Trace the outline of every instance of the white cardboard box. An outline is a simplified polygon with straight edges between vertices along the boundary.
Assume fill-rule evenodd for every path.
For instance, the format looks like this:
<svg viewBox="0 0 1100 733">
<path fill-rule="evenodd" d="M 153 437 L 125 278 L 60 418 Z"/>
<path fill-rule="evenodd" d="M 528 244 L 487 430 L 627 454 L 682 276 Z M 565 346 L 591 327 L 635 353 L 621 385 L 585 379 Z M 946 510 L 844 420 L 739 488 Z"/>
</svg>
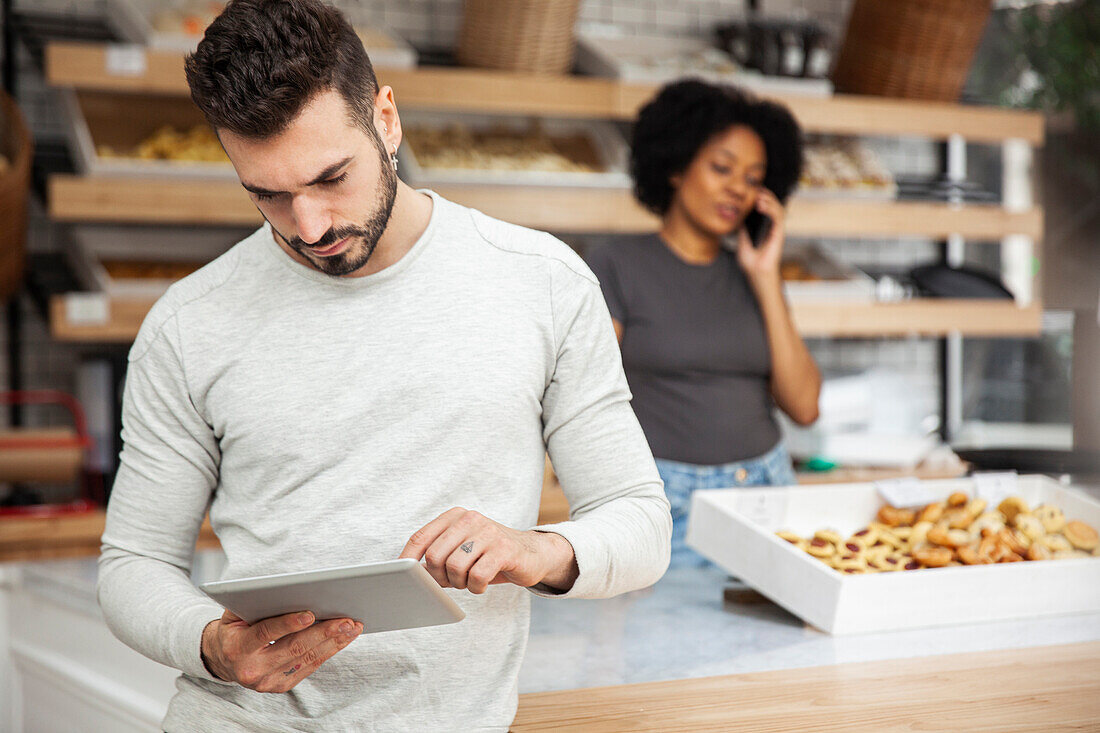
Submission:
<svg viewBox="0 0 1100 733">
<path fill-rule="evenodd" d="M 773 534 L 783 528 L 806 536 L 828 527 L 846 536 L 869 523 L 883 503 L 872 483 L 805 487 L 707 490 L 694 493 L 687 538 L 688 545 L 801 619 L 831 634 L 849 634 L 1100 611 L 1100 557 L 945 568 L 845 576 Z M 1045 476 L 1020 476 L 1015 491 L 1031 505 L 1046 502 L 1061 507 L 1067 516 L 1100 528 L 1100 503 Z M 959 490 L 976 495 L 973 478 L 922 482 L 939 499 Z"/>
</svg>

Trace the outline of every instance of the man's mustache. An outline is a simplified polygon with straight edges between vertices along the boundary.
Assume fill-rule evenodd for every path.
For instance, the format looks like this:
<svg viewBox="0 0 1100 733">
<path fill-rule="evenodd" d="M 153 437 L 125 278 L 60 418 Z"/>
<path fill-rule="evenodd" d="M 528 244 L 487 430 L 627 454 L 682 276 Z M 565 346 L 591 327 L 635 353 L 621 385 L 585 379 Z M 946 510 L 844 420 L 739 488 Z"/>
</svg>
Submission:
<svg viewBox="0 0 1100 733">
<path fill-rule="evenodd" d="M 296 249 L 305 249 L 309 248 L 322 249 L 332 245 L 346 238 L 358 236 L 361 237 L 366 234 L 362 229 L 355 227 L 345 227 L 338 229 L 331 229 L 314 243 L 310 244 L 305 243 L 300 237 L 295 237 L 287 241 L 289 245 Z"/>
</svg>

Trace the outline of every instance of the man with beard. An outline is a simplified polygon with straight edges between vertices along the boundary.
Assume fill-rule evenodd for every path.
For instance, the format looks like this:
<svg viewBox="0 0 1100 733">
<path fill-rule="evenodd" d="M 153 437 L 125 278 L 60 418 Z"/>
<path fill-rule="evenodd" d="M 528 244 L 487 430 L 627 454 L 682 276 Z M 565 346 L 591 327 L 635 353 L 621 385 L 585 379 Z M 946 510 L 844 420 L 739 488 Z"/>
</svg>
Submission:
<svg viewBox="0 0 1100 733">
<path fill-rule="evenodd" d="M 317 0 L 232 0 L 185 64 L 192 97 L 211 123 L 266 224 L 219 259 L 172 287 L 148 315 L 132 349 L 123 406 L 123 448 L 103 539 L 98 594 L 106 619 L 118 637 L 150 658 L 183 671 L 163 725 L 166 730 L 506 730 L 515 714 L 517 676 L 525 648 L 531 596 L 605 597 L 654 583 L 668 563 L 670 516 L 652 456 L 632 410 L 610 317 L 595 278 L 573 251 L 549 235 L 510 225 L 401 183 L 394 172 L 402 131 L 392 89 L 378 85 L 362 45 L 342 15 Z M 407 557 L 420 560 L 467 614 L 461 623 L 358 637 L 361 627 L 345 618 L 318 622 L 307 612 L 247 624 L 200 593 L 188 579 L 196 534 L 207 509 L 228 559 L 223 577 L 234 578 Z M 570 521 L 536 527 L 545 452 L 550 455 L 571 504 Z"/>
</svg>

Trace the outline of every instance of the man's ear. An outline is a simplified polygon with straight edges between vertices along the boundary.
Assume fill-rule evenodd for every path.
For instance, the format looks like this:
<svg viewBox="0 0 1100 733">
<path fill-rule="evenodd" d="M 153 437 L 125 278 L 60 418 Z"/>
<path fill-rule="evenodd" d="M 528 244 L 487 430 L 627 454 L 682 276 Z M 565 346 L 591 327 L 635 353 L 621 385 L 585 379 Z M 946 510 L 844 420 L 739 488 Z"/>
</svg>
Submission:
<svg viewBox="0 0 1100 733">
<path fill-rule="evenodd" d="M 382 86 L 375 99 L 375 109 L 376 124 L 382 127 L 378 131 L 389 152 L 400 146 L 403 136 L 400 119 L 393 96 L 393 89 L 388 86 Z"/>
</svg>

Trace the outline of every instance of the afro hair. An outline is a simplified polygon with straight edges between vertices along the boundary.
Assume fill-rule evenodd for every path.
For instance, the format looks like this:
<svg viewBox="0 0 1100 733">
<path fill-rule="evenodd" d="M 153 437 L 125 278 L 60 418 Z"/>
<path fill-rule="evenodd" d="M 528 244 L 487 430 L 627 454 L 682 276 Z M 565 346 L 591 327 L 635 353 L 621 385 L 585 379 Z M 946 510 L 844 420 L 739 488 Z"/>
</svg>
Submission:
<svg viewBox="0 0 1100 733">
<path fill-rule="evenodd" d="M 636 197 L 644 207 L 660 216 L 666 214 L 672 203 L 674 190 L 670 179 L 688 168 L 700 150 L 716 136 L 735 126 L 747 126 L 763 140 L 767 162 L 763 185 L 784 203 L 797 185 L 802 170 L 802 138 L 800 126 L 786 107 L 776 103 L 759 99 L 735 86 L 710 84 L 694 78 L 668 84 L 641 109 L 632 131 L 630 168 Z M 763 216 L 753 210 L 745 221 L 748 232 L 755 237 L 763 223 Z"/>
</svg>

